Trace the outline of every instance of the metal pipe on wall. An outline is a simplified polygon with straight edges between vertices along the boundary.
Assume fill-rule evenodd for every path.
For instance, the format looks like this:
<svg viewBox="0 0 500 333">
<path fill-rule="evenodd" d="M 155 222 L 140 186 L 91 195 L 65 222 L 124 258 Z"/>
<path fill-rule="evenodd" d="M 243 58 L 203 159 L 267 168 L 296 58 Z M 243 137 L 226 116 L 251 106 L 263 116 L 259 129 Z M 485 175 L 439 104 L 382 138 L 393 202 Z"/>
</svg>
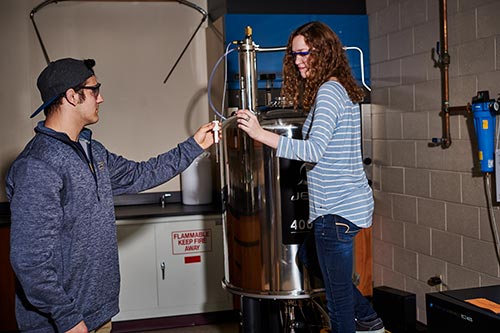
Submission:
<svg viewBox="0 0 500 333">
<path fill-rule="evenodd" d="M 442 107 L 441 105 L 442 115 L 442 124 L 443 128 L 442 147 L 447 149 L 451 144 L 450 124 L 449 101 L 449 70 L 450 58 L 448 52 L 448 39 L 447 6 L 447 0 L 440 0 L 440 50 L 439 49 L 440 57 L 441 81 Z"/>
<path fill-rule="evenodd" d="M 441 138 L 432 138 L 432 145 L 440 145 L 443 149 L 451 146 L 452 142 L 450 130 L 450 116 L 461 114 L 468 117 L 471 113 L 471 105 L 450 107 L 449 96 L 449 74 L 450 56 L 448 52 L 448 30 L 447 7 L 447 0 L 439 0 L 440 32 L 440 40 L 437 45 L 436 49 L 433 49 L 433 59 L 436 67 L 440 68 L 441 88 L 441 108 L 442 130 L 442 134 Z M 438 58 L 436 60 L 434 51 L 437 53 Z"/>
<path fill-rule="evenodd" d="M 438 53 L 439 59 L 435 60 L 436 64 L 441 70 L 441 83 L 442 105 L 441 109 L 442 125 L 443 131 L 442 138 L 438 139 L 434 138 L 432 143 L 439 144 L 444 148 L 450 148 L 452 141 L 450 131 L 450 115 L 457 114 L 462 114 L 466 116 L 472 115 L 472 106 L 469 102 L 466 106 L 450 107 L 449 102 L 449 71 L 450 57 L 448 53 L 448 33 L 447 10 L 447 0 L 440 0 L 440 47 Z M 496 225 L 495 216 L 492 208 L 491 187 L 491 173 L 487 171 L 484 175 L 486 199 L 488 210 L 488 215 L 492 229 L 494 240 L 495 250 L 498 262 L 500 263 L 500 240 Z"/>
</svg>

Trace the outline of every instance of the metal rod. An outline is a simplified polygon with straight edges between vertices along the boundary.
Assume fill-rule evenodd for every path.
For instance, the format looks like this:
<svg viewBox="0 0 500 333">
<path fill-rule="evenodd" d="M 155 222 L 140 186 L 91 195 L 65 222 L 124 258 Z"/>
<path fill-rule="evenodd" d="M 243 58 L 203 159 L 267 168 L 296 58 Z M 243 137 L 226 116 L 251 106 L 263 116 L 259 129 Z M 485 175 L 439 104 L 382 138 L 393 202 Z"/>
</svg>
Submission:
<svg viewBox="0 0 500 333">
<path fill-rule="evenodd" d="M 167 75 L 163 82 L 165 84 L 168 80 L 171 75 L 183 56 L 189 46 L 196 35 L 198 31 L 207 18 L 208 14 L 205 10 L 198 6 L 188 1 L 182 0 L 177 0 L 179 3 L 187 6 L 192 8 L 196 10 L 202 14 L 202 19 L 198 26 L 190 38 L 182 51 L 175 62 L 173 66 Z"/>
<path fill-rule="evenodd" d="M 239 59 L 239 67 L 240 89 L 241 93 L 240 100 L 240 108 L 249 110 L 255 114 L 257 111 L 257 95 L 258 89 L 256 75 L 257 77 L 256 60 L 256 47 L 252 37 L 252 28 L 248 25 L 245 29 L 245 36 L 244 40 L 240 42 L 238 47 Z"/>
<path fill-rule="evenodd" d="M 346 51 L 353 50 L 359 52 L 360 58 L 361 81 L 361 82 L 365 88 L 369 91 L 371 91 L 371 88 L 367 85 L 365 81 L 364 68 L 364 55 L 362 49 L 358 47 L 354 46 L 345 46 L 342 48 Z M 256 46 L 255 50 L 258 52 L 269 52 L 286 51 L 286 46 L 278 47 L 269 47 L 265 48 L 257 46 Z"/>
<path fill-rule="evenodd" d="M 201 21 L 182 51 L 175 62 L 173 66 L 166 77 L 163 82 L 165 84 L 171 75 L 174 70 L 186 51 L 192 41 L 206 19 L 208 15 L 204 15 Z"/>
<path fill-rule="evenodd" d="M 32 15 L 48 5 L 52 3 L 65 2 L 69 1 L 88 2 L 137 2 L 137 0 L 46 0 L 41 3 L 32 9 L 31 13 Z M 141 0 L 144 2 L 178 2 L 193 8 L 199 11 L 201 11 L 200 10 L 204 12 L 205 11 L 196 5 L 184 0 Z"/>
<path fill-rule="evenodd" d="M 192 8 L 196 10 L 201 13 L 203 17 L 204 15 L 204 19 L 202 20 L 205 20 L 208 15 L 208 14 L 204 9 L 200 7 L 195 4 L 185 0 L 177 0 L 179 3 Z M 155 0 L 158 1 L 160 0 Z"/>
<path fill-rule="evenodd" d="M 49 62 L 50 64 L 50 59 L 47 51 L 44 44 L 40 33 L 35 21 L 34 16 L 35 18 L 35 13 L 37 12 L 48 5 L 52 3 L 56 3 L 58 1 L 56 0 L 47 0 L 34 7 L 30 13 L 30 18 L 32 22 L 34 28 L 45 59 L 48 66 Z"/>
<path fill-rule="evenodd" d="M 265 47 L 267 48 L 260 47 L 257 45 L 256 44 L 255 50 L 258 52 L 273 52 L 286 51 L 286 46 L 276 47 Z"/>
<path fill-rule="evenodd" d="M 56 0 L 46 0 L 44 1 L 32 9 L 31 13 L 29 14 L 32 16 L 37 12 L 46 6 L 52 3 L 56 3 L 58 1 Z M 62 0 L 60 1 L 64 1 L 66 0 Z"/>
<path fill-rule="evenodd" d="M 32 12 L 30 16 L 33 26 L 35 30 L 36 35 L 42 50 L 44 57 L 48 66 L 49 62 L 50 64 L 50 59 L 46 49 L 39 31 L 35 21 L 34 18 L 34 12 Z"/>
<path fill-rule="evenodd" d="M 440 0 L 440 51 L 440 66 L 441 74 L 442 114 L 442 128 L 443 132 L 442 139 L 442 148 L 449 148 L 452 142 L 450 131 L 449 93 L 449 70 L 450 58 L 448 52 L 448 39 L 447 16 L 447 0 Z"/>
<path fill-rule="evenodd" d="M 364 58 L 363 51 L 358 47 L 344 47 L 344 50 L 354 50 L 359 52 L 360 58 L 360 65 L 361 77 L 361 81 L 364 87 L 369 91 L 371 91 L 371 88 L 365 83 L 364 66 Z"/>
<path fill-rule="evenodd" d="M 47 64 L 49 64 L 50 60 L 49 56 L 34 18 L 35 14 L 36 13 L 45 7 L 53 3 L 69 1 L 92 2 L 137 2 L 132 0 L 46 0 L 41 3 L 32 9 L 30 13 L 30 17 L 34 27 L 37 38 L 39 42 Z M 184 54 L 197 33 L 208 16 L 208 13 L 202 8 L 193 3 L 186 0 L 142 0 L 145 2 L 178 2 L 178 3 L 189 7 L 197 11 L 203 15 L 202 20 L 189 40 L 174 64 L 172 68 L 163 82 L 166 83 L 168 79 Z"/>
<path fill-rule="evenodd" d="M 461 115 L 468 116 L 471 112 L 471 105 L 469 102 L 467 105 L 463 106 L 448 107 L 448 113 L 451 115 L 456 115 L 463 114 Z"/>
</svg>

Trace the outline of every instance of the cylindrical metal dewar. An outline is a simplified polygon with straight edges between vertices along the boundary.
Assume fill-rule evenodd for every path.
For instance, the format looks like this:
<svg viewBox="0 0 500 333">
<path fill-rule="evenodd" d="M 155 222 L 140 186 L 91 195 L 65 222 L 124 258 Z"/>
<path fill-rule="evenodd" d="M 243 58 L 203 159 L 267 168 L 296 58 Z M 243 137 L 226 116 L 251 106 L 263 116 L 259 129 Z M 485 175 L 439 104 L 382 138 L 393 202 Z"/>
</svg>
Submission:
<svg viewBox="0 0 500 333">
<path fill-rule="evenodd" d="M 310 290 L 308 278 L 301 267 L 297 256 L 300 244 L 302 244 L 311 227 L 307 222 L 308 216 L 308 198 L 304 162 L 283 159 L 276 156 L 275 150 L 253 140 L 236 126 L 237 121 L 223 125 L 225 182 L 227 193 L 225 205 L 224 231 L 225 241 L 225 277 L 222 283 L 230 292 L 241 295 L 259 298 L 289 299 L 309 297 Z M 280 109 L 275 111 L 269 111 L 259 116 L 260 122 L 263 128 L 278 134 L 300 139 L 305 116 L 297 111 Z"/>
</svg>

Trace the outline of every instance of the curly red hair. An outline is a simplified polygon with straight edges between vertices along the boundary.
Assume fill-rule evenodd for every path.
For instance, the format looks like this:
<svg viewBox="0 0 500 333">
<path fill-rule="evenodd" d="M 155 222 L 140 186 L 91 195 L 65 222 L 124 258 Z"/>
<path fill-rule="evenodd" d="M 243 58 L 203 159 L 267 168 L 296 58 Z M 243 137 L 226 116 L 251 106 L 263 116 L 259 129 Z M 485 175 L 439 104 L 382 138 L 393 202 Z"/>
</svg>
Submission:
<svg viewBox="0 0 500 333">
<path fill-rule="evenodd" d="M 314 21 L 305 24 L 296 29 L 290 36 L 287 44 L 285 57 L 283 63 L 283 85 L 281 93 L 285 100 L 293 103 L 295 110 L 302 104 L 302 108 L 307 111 L 311 108 L 320 85 L 334 77 L 343 85 L 352 101 L 356 103 L 361 102 L 364 98 L 364 92 L 362 88 L 358 86 L 352 74 L 345 51 L 340 40 L 333 30 L 322 22 Z M 313 51 L 309 54 L 308 63 L 308 76 L 306 79 L 302 78 L 295 64 L 295 58 L 292 53 L 292 40 L 299 35 L 304 37 L 305 42 Z"/>
</svg>

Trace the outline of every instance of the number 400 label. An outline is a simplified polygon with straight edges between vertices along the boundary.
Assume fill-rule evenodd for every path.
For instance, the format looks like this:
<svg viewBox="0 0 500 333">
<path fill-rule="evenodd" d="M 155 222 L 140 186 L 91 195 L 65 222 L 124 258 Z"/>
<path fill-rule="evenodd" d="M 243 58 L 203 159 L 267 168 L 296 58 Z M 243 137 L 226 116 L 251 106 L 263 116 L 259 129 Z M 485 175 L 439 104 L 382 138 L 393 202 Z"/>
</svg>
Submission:
<svg viewBox="0 0 500 333">
<path fill-rule="evenodd" d="M 297 220 L 298 219 L 294 219 L 291 224 L 290 227 L 290 229 L 297 231 L 309 230 L 312 229 L 313 225 L 311 222 L 308 222 L 303 219 Z"/>
</svg>

